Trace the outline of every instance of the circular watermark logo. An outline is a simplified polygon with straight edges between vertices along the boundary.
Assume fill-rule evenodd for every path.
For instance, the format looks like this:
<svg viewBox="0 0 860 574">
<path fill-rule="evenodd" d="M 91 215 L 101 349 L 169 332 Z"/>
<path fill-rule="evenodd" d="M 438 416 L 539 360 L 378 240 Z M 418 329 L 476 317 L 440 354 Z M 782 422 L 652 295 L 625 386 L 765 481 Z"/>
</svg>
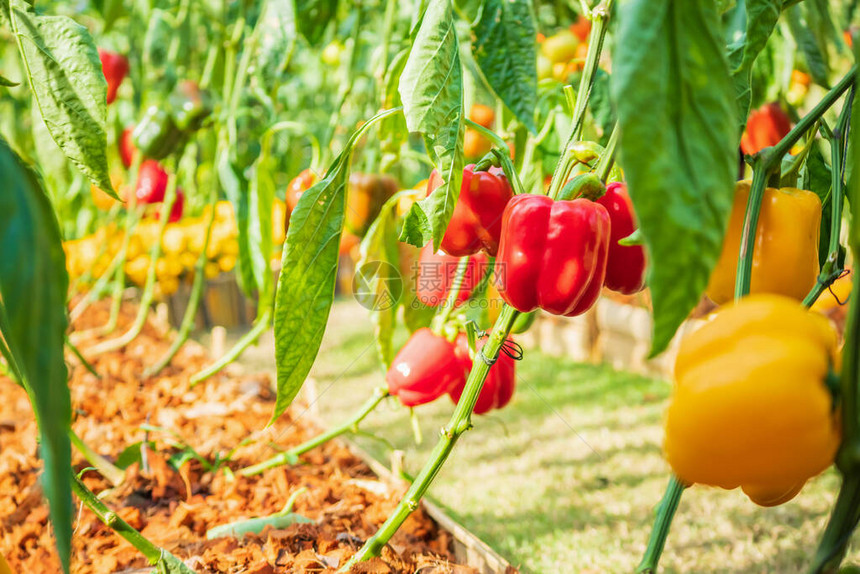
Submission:
<svg viewBox="0 0 860 574">
<path fill-rule="evenodd" d="M 403 280 L 397 268 L 392 265 L 382 261 L 368 261 L 355 270 L 352 284 L 354 297 L 363 307 L 375 311 L 387 311 L 397 305 L 403 294 Z"/>
</svg>

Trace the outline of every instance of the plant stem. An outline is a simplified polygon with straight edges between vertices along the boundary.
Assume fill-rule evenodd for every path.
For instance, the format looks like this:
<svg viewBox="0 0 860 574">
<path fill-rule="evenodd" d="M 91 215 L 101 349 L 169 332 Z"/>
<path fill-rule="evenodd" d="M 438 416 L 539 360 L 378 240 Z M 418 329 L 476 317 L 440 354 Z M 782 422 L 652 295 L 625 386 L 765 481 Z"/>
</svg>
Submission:
<svg viewBox="0 0 860 574">
<path fill-rule="evenodd" d="M 455 308 L 462 286 L 469 262 L 469 257 L 464 257 L 459 260 L 455 275 L 451 285 L 442 311 L 434 322 L 434 333 L 439 334 Z M 447 273 L 447 269 L 442 271 Z"/>
<path fill-rule="evenodd" d="M 858 517 L 857 510 L 860 505 L 860 476 L 845 476 L 833 510 L 813 560 L 810 570 L 810 574 L 836 573 L 846 553 L 851 536 L 858 523 Z"/>
<path fill-rule="evenodd" d="M 91 511 L 95 513 L 102 522 L 127 541 L 145 556 L 150 564 L 156 564 L 166 552 L 152 543 L 138 531 L 132 527 L 114 512 L 109 509 L 105 504 L 76 477 L 72 471 L 72 489 L 75 494 Z"/>
<path fill-rule="evenodd" d="M 158 233 L 157 238 L 150 251 L 150 264 L 137 315 L 131 328 L 119 337 L 105 341 L 89 349 L 89 354 L 93 356 L 103 353 L 117 350 L 127 345 L 135 339 L 143 329 L 153 297 L 155 284 L 157 280 L 157 262 L 161 255 L 161 244 L 165 229 L 177 195 L 177 176 L 175 170 L 171 170 L 164 199 L 161 207 Z"/>
<path fill-rule="evenodd" d="M 68 335 L 64 335 L 65 344 L 72 352 L 75 356 L 87 370 L 89 372 L 98 379 L 102 378 L 101 376 L 95 369 L 91 363 L 87 361 L 80 351 L 70 340 Z"/>
<path fill-rule="evenodd" d="M 833 106 L 845 91 L 853 85 L 856 71 L 855 65 L 824 97 L 812 110 L 802 118 L 778 144 L 759 153 L 765 157 L 764 169 L 769 172 L 780 164 L 784 155 L 789 152 L 794 145 L 824 114 L 829 108 Z"/>
<path fill-rule="evenodd" d="M 215 374 L 239 357 L 248 347 L 255 343 L 262 333 L 268 329 L 271 323 L 272 313 L 272 307 L 270 303 L 266 302 L 266 308 L 262 310 L 255 324 L 229 351 L 213 364 L 197 373 L 190 378 L 190 383 L 192 387 Z"/>
<path fill-rule="evenodd" d="M 70 428 L 68 432 L 71 444 L 82 454 L 87 461 L 115 487 L 122 483 L 125 477 L 125 472 L 121 469 L 117 467 L 104 457 L 93 450 Z"/>
<path fill-rule="evenodd" d="M 295 464 L 296 459 L 301 455 L 314 449 L 339 436 L 348 432 L 357 432 L 359 423 L 382 402 L 389 394 L 386 387 L 376 387 L 372 395 L 356 413 L 340 425 L 329 430 L 289 450 L 282 452 L 263 462 L 239 470 L 237 474 L 241 476 L 251 476 L 259 474 L 269 469 L 288 464 Z"/>
<path fill-rule="evenodd" d="M 144 371 L 143 378 L 148 378 L 157 374 L 170 363 L 175 355 L 188 339 L 195 322 L 205 282 L 205 266 L 208 260 L 207 253 L 215 220 L 215 193 L 212 192 L 209 200 L 210 213 L 203 245 L 200 253 L 195 264 L 194 278 L 189 298 L 179 330 L 169 349 L 156 363 Z"/>
<path fill-rule="evenodd" d="M 735 289 L 735 300 L 748 294 L 750 290 L 751 274 L 756 231 L 763 197 L 769 173 L 764 167 L 766 163 L 759 158 L 756 163 L 745 215 L 736 276 Z"/>
<path fill-rule="evenodd" d="M 468 118 L 464 118 L 465 124 L 479 133 L 483 136 L 492 141 L 495 146 L 509 154 L 509 149 L 507 143 L 504 139 L 493 131 L 479 124 Z"/>
<path fill-rule="evenodd" d="M 612 131 L 606 147 L 595 168 L 595 173 L 605 185 L 614 164 L 615 156 L 619 133 L 618 124 L 616 123 Z"/>
<path fill-rule="evenodd" d="M 510 306 L 505 305 L 486 343 L 474 361 L 462 395 L 447 426 L 443 428 L 441 436 L 429 459 L 393 512 L 382 526 L 364 545 L 338 572 L 345 573 L 356 563 L 378 555 L 394 534 L 413 511 L 418 508 L 420 501 L 452 451 L 458 439 L 463 433 L 471 428 L 471 415 L 490 368 L 489 364 L 495 361 L 515 319 L 519 313 Z"/>
<path fill-rule="evenodd" d="M 74 322 L 92 303 L 98 299 L 110 280 L 116 273 L 118 267 L 123 260 L 122 253 L 118 252 L 105 271 L 92 287 L 69 313 L 69 318 L 70 322 Z"/>
<path fill-rule="evenodd" d="M 685 488 L 683 484 L 673 475 L 670 480 L 663 497 L 657 509 L 656 519 L 650 535 L 649 542 L 642 560 L 636 570 L 636 574 L 655 574 L 671 525 L 674 516 Z"/>
</svg>

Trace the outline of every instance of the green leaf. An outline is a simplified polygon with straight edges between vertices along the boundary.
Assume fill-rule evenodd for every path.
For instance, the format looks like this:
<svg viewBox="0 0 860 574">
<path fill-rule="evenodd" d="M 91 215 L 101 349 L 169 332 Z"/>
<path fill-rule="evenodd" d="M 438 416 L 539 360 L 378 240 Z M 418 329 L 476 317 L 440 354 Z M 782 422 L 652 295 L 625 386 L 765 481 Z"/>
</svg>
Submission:
<svg viewBox="0 0 860 574">
<path fill-rule="evenodd" d="M 265 517 L 247 519 L 226 524 L 214 527 L 208 530 L 206 534 L 207 539 L 210 540 L 222 537 L 228 537 L 241 538 L 248 534 L 258 534 L 262 532 L 266 526 L 270 526 L 274 529 L 283 529 L 293 524 L 302 523 L 314 523 L 314 521 L 306 517 L 296 513 L 289 513 L 285 514 L 277 514 Z"/>
<path fill-rule="evenodd" d="M 475 59 L 489 85 L 513 113 L 532 133 L 537 133 L 534 117 L 537 102 L 536 29 L 531 3 L 527 0 L 487 0 L 483 3 L 478 20 L 472 26 L 473 37 L 472 50 Z"/>
<path fill-rule="evenodd" d="M 831 36 L 826 35 L 827 27 L 823 25 L 821 12 L 812 6 L 813 2 L 807 1 L 793 6 L 786 11 L 787 20 L 791 33 L 806 64 L 812 79 L 821 86 L 829 87 L 829 77 L 830 67 L 827 43 L 835 37 L 838 42 L 838 34 Z"/>
<path fill-rule="evenodd" d="M 421 247 L 430 240 L 438 248 L 458 199 L 464 165 L 463 158 L 463 74 L 451 0 L 441 0 L 430 3 L 424 16 L 400 80 L 399 90 L 409 131 L 423 133 L 428 154 L 441 175 L 443 182 L 430 196 L 412 205 L 405 219 L 400 240 Z"/>
<path fill-rule="evenodd" d="M 296 26 L 296 14 L 294 0 L 267 0 L 262 15 L 256 25 L 256 32 L 258 39 L 256 57 L 261 78 L 265 82 L 270 83 L 275 82 L 281 77 L 289 62 L 295 45 L 297 33 Z M 277 84 L 267 86 L 268 90 L 275 88 Z"/>
<path fill-rule="evenodd" d="M 19 83 L 8 79 L 1 74 L 0 75 L 0 86 L 11 87 L 13 87 L 19 85 Z"/>
<path fill-rule="evenodd" d="M 356 265 L 355 280 L 355 297 L 362 305 L 370 310 L 377 350 L 381 361 L 387 370 L 393 358 L 392 340 L 396 323 L 396 315 L 399 304 L 403 301 L 404 281 L 399 270 L 399 250 L 397 238 L 397 206 L 403 193 L 399 193 L 389 199 L 383 207 L 362 241 L 360 248 L 361 257 Z"/>
<path fill-rule="evenodd" d="M 65 17 L 36 15 L 24 0 L 11 0 L 12 27 L 17 39 L 19 50 L 28 72 L 28 80 L 42 116 L 53 139 L 71 161 L 98 187 L 116 198 L 109 178 L 106 150 L 106 85 L 95 43 L 86 28 Z"/>
<path fill-rule="evenodd" d="M 746 0 L 745 4 L 746 14 L 746 28 L 743 36 L 730 45 L 728 57 L 732 70 L 732 78 L 734 82 L 740 129 L 738 133 L 742 131 L 749 111 L 751 100 L 751 80 L 753 64 L 758 56 L 764 48 L 778 21 L 782 5 L 782 0 Z"/>
<path fill-rule="evenodd" d="M 172 90 L 176 79 L 173 64 L 169 59 L 170 46 L 172 39 L 177 32 L 173 24 L 173 18 L 171 14 L 161 9 L 156 8 L 151 11 L 144 39 L 143 56 L 145 79 L 147 89 L 146 96 L 157 98 L 151 102 L 147 100 L 146 104 L 161 104 L 158 99 Z"/>
<path fill-rule="evenodd" d="M 169 552 L 163 551 L 156 565 L 156 572 L 159 574 L 194 574 L 194 571 L 187 566 L 178 558 Z"/>
<path fill-rule="evenodd" d="M 738 138 L 735 100 L 722 40 L 718 34 L 718 19 L 713 3 L 706 0 L 628 0 L 618 12 L 619 26 L 613 57 L 612 92 L 616 104 L 620 131 L 620 156 L 650 258 L 649 278 L 654 310 L 654 333 L 652 355 L 664 351 L 680 324 L 699 301 L 719 255 L 732 202 Z"/>
<path fill-rule="evenodd" d="M 239 254 L 237 259 L 236 274 L 238 284 L 244 294 L 251 297 L 254 291 L 258 287 L 255 281 L 254 267 L 249 240 L 250 210 L 249 185 L 247 180 L 237 167 L 233 165 L 225 154 L 217 167 L 219 180 L 224 191 L 233 208 L 237 226 L 237 238 Z"/>
<path fill-rule="evenodd" d="M 295 8 L 297 20 L 301 25 L 299 30 L 303 36 L 307 39 L 310 44 L 315 45 L 321 40 L 329 24 L 335 17 L 338 5 L 338 0 L 296 0 Z"/>
<path fill-rule="evenodd" d="M 333 299 L 339 251 L 339 243 L 343 225 L 351 149 L 347 149 L 338 156 L 322 180 L 303 193 L 292 215 L 282 257 L 282 264 L 276 293 L 274 326 L 277 375 L 277 397 L 274 412 L 270 424 L 288 407 L 300 389 L 318 352 Z"/>
<path fill-rule="evenodd" d="M 20 376 L 35 412 L 40 434 L 40 453 L 44 463 L 42 486 L 49 503 L 54 535 L 63 570 L 69 572 L 73 512 L 69 469 L 71 464 L 70 442 L 67 434 L 71 423 L 71 409 L 67 369 L 64 359 L 64 335 L 67 328 L 66 303 L 68 279 L 58 223 L 49 200 L 35 174 L 25 166 L 4 141 L 0 138 L 0 171 L 4 178 L 4 189 L 0 196 L 0 321 L 0 332 L 15 363 L 9 366 Z"/>
<path fill-rule="evenodd" d="M 828 255 L 832 213 L 832 203 L 829 199 L 832 187 L 831 169 L 825 160 L 819 145 L 813 145 L 809 152 L 805 163 L 800 173 L 801 179 L 800 188 L 815 192 L 821 200 L 823 206 L 819 242 L 819 265 L 823 265 Z"/>
<path fill-rule="evenodd" d="M 261 292 L 261 299 L 269 300 L 273 281 L 270 261 L 273 250 L 273 232 L 272 209 L 275 197 L 275 183 L 272 176 L 278 169 L 270 153 L 264 153 L 259 157 L 255 167 L 251 188 L 249 208 L 250 215 L 249 222 L 249 247 L 252 269 L 256 284 Z"/>
</svg>

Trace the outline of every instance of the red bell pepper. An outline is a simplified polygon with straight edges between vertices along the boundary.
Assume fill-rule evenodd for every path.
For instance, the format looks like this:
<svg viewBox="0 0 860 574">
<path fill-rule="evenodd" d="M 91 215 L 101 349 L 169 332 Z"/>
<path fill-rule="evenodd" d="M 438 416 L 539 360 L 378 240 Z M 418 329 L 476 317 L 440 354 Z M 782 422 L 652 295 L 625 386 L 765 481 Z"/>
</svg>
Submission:
<svg viewBox="0 0 860 574">
<path fill-rule="evenodd" d="M 119 144 L 119 151 L 122 162 L 126 168 L 130 168 L 133 162 L 134 155 L 137 151 L 133 139 L 133 127 L 126 127 L 123 131 L 120 137 Z"/>
<path fill-rule="evenodd" d="M 744 132 L 741 139 L 740 145 L 744 154 L 753 154 L 767 147 L 776 145 L 791 130 L 791 123 L 789 117 L 777 102 L 772 102 L 750 112 Z"/>
<path fill-rule="evenodd" d="M 451 219 L 441 243 L 441 249 L 450 255 L 459 256 L 471 255 L 483 250 L 491 256 L 496 256 L 500 239 L 502 213 L 509 200 L 513 197 L 512 189 L 501 169 L 492 167 L 489 171 L 474 172 L 474 163 L 464 168 L 460 194 Z M 442 178 L 435 169 L 431 174 L 427 186 L 427 196 L 442 184 Z"/>
<path fill-rule="evenodd" d="M 595 201 L 605 207 L 609 214 L 611 227 L 606 275 L 604 285 L 611 290 L 629 295 L 640 291 L 644 286 L 646 262 L 644 248 L 640 245 L 633 245 L 629 246 L 619 245 L 618 241 L 630 235 L 636 228 L 635 214 L 633 208 L 632 202 L 627 191 L 626 183 L 615 182 L 608 185 L 605 194 Z"/>
<path fill-rule="evenodd" d="M 460 259 L 441 251 L 434 253 L 432 243 L 428 243 L 421 249 L 417 265 L 416 288 L 416 295 L 423 304 L 429 306 L 439 306 L 445 303 L 456 274 Z M 488 262 L 487 256 L 481 252 L 470 257 L 456 303 L 458 304 L 466 301 L 487 270 Z"/>
<path fill-rule="evenodd" d="M 164 199 L 168 181 L 168 174 L 160 165 L 156 160 L 148 159 L 142 162 L 138 175 L 136 190 L 137 202 L 140 204 L 149 204 L 162 202 Z"/>
<path fill-rule="evenodd" d="M 111 104 L 115 100 L 118 89 L 123 80 L 129 72 L 129 64 L 127 58 L 123 55 L 105 50 L 99 49 L 98 51 L 100 60 L 102 65 L 103 74 L 107 83 L 107 104 Z"/>
<path fill-rule="evenodd" d="M 478 414 L 484 414 L 493 409 L 500 409 L 510 402 L 515 388 L 515 360 L 503 352 L 500 352 L 496 361 L 490 368 L 478 398 L 473 413 Z M 466 380 L 471 369 L 473 361 L 469 354 L 468 337 L 462 333 L 457 337 L 457 352 L 465 374 L 462 382 L 449 391 L 449 395 L 454 403 L 458 403 L 465 388 Z M 487 339 L 482 339 L 477 342 L 476 351 L 480 351 Z"/>
<path fill-rule="evenodd" d="M 398 397 L 404 406 L 413 407 L 431 402 L 465 382 L 465 377 L 462 359 L 457 353 L 457 348 L 455 344 L 427 328 L 423 328 L 414 332 L 410 338 L 397 354 L 386 374 L 386 380 L 390 394 Z"/>
<path fill-rule="evenodd" d="M 583 313 L 593 305 L 599 295 L 605 277 L 610 231 L 609 214 L 603 206 L 585 198 L 555 201 L 545 195 L 523 194 L 514 197 L 507 206 L 503 215 L 501 242 L 496 260 L 496 273 L 499 293 L 506 302 L 521 312 L 530 312 L 539 308 L 556 315 L 574 316 Z"/>
</svg>

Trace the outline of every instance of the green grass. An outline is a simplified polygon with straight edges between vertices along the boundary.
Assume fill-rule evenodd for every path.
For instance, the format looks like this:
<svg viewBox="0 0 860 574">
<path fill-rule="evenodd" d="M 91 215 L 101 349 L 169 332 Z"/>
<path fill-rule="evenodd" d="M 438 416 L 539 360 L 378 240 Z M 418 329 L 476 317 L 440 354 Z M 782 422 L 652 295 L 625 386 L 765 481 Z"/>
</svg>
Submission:
<svg viewBox="0 0 860 574">
<path fill-rule="evenodd" d="M 475 428 L 463 436 L 428 494 L 466 527 L 527 573 L 581 572 L 595 573 L 632 572 L 642 555 L 649 534 L 655 507 L 668 481 L 668 467 L 660 455 L 661 421 L 671 387 L 668 382 L 550 357 L 528 349 L 517 370 L 518 387 L 513 402 L 505 409 L 474 419 Z M 832 470 L 812 481 L 794 501 L 774 509 L 757 508 L 741 492 L 698 487 L 688 490 L 683 497 L 661 562 L 662 572 L 767 572 L 782 573 L 803 572 L 817 543 L 840 481 Z M 355 411 L 383 379 L 366 314 L 354 302 L 335 304 L 323 346 L 312 373 L 317 382 L 320 410 L 327 423 L 336 423 Z M 413 475 L 420 469 L 454 407 L 446 397 L 416 410 L 425 441 L 416 447 L 407 411 L 394 400 L 385 401 L 360 428 L 383 437 L 406 452 L 405 469 Z M 384 462 L 389 450 L 379 441 L 359 436 L 356 441 Z"/>
</svg>

